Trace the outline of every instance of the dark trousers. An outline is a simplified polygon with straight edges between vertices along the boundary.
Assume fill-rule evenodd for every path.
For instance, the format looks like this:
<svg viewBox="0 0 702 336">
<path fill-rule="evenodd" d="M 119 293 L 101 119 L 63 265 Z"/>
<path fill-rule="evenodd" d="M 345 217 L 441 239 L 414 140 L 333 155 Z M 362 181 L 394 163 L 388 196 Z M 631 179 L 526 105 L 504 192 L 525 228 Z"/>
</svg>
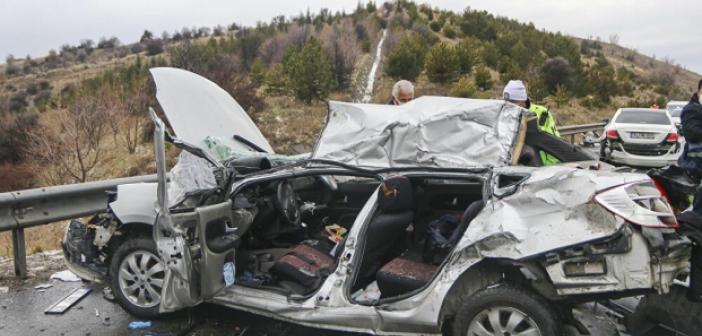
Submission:
<svg viewBox="0 0 702 336">
<path fill-rule="evenodd" d="M 702 298 L 702 188 L 698 188 L 693 199 L 693 213 L 684 213 L 678 216 L 681 226 L 679 232 L 690 238 L 694 243 L 691 253 L 690 286 L 690 295 L 696 298 Z M 690 176 L 698 185 L 702 179 L 702 152 L 690 152 L 687 143 L 683 152 L 678 161 L 678 165 L 687 171 Z"/>
<path fill-rule="evenodd" d="M 680 233 L 690 238 L 694 243 L 691 253 L 690 264 L 690 295 L 696 298 L 702 298 L 702 226 L 702 216 L 688 213 L 687 215 L 684 214 L 679 216 L 681 226 L 679 230 Z"/>
</svg>

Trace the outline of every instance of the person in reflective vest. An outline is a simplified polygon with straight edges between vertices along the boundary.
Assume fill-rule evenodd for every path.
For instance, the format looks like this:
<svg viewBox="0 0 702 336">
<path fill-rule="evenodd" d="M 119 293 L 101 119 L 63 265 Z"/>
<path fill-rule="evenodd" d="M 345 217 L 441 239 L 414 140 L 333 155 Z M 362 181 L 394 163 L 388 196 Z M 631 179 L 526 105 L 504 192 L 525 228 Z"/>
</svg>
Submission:
<svg viewBox="0 0 702 336">
<path fill-rule="evenodd" d="M 560 135 L 556 127 L 555 119 L 548 109 L 544 106 L 531 103 L 528 97 L 525 85 L 521 80 L 510 80 L 505 87 L 503 91 L 503 98 L 504 100 L 528 109 L 536 114 L 538 127 L 540 131 L 559 137 Z M 543 165 L 551 165 L 561 163 L 558 159 L 552 155 L 543 151 L 538 151 Z"/>
</svg>

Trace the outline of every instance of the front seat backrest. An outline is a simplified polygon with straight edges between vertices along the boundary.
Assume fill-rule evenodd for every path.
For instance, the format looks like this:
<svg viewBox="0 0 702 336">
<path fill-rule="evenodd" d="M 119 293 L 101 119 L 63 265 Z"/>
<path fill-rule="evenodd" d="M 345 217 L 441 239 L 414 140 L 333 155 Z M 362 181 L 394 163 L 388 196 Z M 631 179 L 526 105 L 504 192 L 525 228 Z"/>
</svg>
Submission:
<svg viewBox="0 0 702 336">
<path fill-rule="evenodd" d="M 480 212 L 484 208 L 484 204 L 485 204 L 483 200 L 479 200 L 473 202 L 467 207 L 462 216 L 461 221 L 459 225 L 453 232 L 449 238 L 448 243 L 451 247 L 455 246 L 463 235 L 466 230 L 471 222 Z"/>
<path fill-rule="evenodd" d="M 378 210 L 370 223 L 366 232 L 362 264 L 359 271 L 359 281 L 366 280 L 375 273 L 381 266 L 394 257 L 390 253 L 400 239 L 404 238 L 404 232 L 413 219 L 413 193 L 410 180 L 403 176 L 393 176 L 385 179 L 378 190 Z"/>
</svg>

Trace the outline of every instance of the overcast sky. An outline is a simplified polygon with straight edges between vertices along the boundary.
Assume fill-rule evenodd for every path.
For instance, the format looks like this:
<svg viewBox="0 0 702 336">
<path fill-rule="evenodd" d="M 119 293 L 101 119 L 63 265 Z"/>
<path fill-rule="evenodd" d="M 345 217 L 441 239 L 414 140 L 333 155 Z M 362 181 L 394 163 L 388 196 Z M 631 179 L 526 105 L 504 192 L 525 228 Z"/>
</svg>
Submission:
<svg viewBox="0 0 702 336">
<path fill-rule="evenodd" d="M 307 10 L 317 11 L 322 7 L 350 12 L 356 7 L 358 0 L 260 0 L 246 1 L 224 0 L 38 0 L 0 0 L 0 57 L 12 54 L 18 57 L 46 55 L 50 49 L 57 49 L 64 44 L 75 44 L 86 37 L 96 41 L 103 36 L 115 36 L 127 44 L 138 40 L 145 28 L 159 34 L 165 30 L 172 32 L 183 27 L 225 25 L 234 22 L 252 26 L 258 21 L 268 21 L 276 15 L 292 16 Z M 534 23 L 537 27 L 581 37 L 598 36 L 607 41 L 612 34 L 617 34 L 621 45 L 634 48 L 646 54 L 672 58 L 675 62 L 702 74 L 702 7 L 699 0 L 499 0 L 434 0 L 425 2 L 437 7 L 461 11 L 468 5 L 475 9 L 484 9 L 494 14 Z"/>
</svg>

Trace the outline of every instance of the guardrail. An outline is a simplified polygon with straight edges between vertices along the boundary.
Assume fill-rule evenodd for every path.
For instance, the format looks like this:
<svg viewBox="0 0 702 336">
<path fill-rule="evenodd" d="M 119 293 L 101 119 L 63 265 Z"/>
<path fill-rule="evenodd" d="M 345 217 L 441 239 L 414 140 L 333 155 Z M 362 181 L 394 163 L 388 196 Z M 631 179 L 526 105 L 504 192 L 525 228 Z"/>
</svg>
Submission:
<svg viewBox="0 0 702 336">
<path fill-rule="evenodd" d="M 575 135 L 582 133 L 585 133 L 590 131 L 594 131 L 602 129 L 606 126 L 607 122 L 602 122 L 598 123 L 587 124 L 577 125 L 573 125 L 557 127 L 558 130 L 561 136 L 565 136 L 570 135 L 570 142 L 574 143 L 575 139 Z"/>
<path fill-rule="evenodd" d="M 30 189 L 4 193 L 0 193 L 0 232 L 12 230 L 13 253 L 15 273 L 20 278 L 26 278 L 26 261 L 24 229 L 35 226 L 42 225 L 62 220 L 90 215 L 106 210 L 109 199 L 108 191 L 116 191 L 118 185 L 147 182 L 156 182 L 156 175 L 140 176 L 114 179 L 76 184 Z"/>
</svg>

